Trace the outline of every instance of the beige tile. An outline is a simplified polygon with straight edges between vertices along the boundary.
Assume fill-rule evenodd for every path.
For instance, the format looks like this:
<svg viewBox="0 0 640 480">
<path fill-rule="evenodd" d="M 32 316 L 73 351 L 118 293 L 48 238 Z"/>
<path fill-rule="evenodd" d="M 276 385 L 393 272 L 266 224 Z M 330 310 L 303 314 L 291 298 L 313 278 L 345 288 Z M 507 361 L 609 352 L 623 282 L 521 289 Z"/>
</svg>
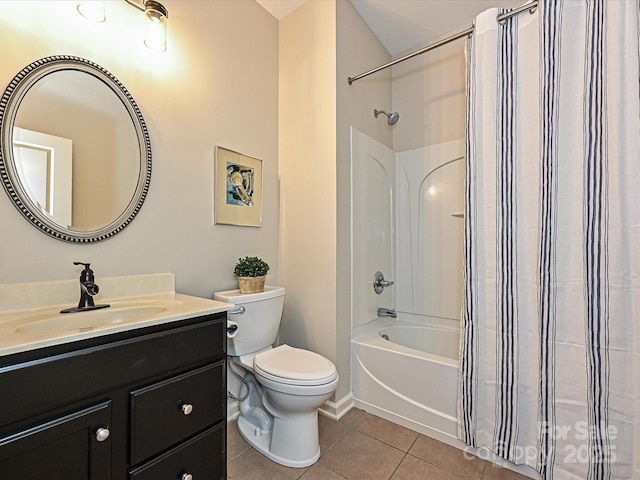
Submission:
<svg viewBox="0 0 640 480">
<path fill-rule="evenodd" d="M 340 418 L 339 423 L 344 424 L 346 430 L 350 430 L 356 427 L 368 414 L 368 413 L 360 409 L 353 408 L 350 410 Z"/>
<path fill-rule="evenodd" d="M 300 480 L 345 480 L 345 477 L 342 476 L 319 463 L 317 463 L 309 468 L 300 478 Z"/>
<path fill-rule="evenodd" d="M 283 466 L 272 461 L 267 458 L 253 449 L 250 449 L 227 464 L 228 480 L 293 480 L 297 479 L 306 472 L 306 469 L 298 469 Z"/>
<path fill-rule="evenodd" d="M 338 421 L 322 415 L 318 416 L 319 435 L 321 455 L 323 455 L 337 442 L 351 430 L 359 425 L 363 418 L 367 415 L 363 410 L 351 409 Z"/>
<path fill-rule="evenodd" d="M 227 423 L 227 462 L 229 462 L 250 448 L 251 448 L 249 444 L 243 439 L 238 431 L 237 427 L 237 423 L 235 421 Z"/>
<path fill-rule="evenodd" d="M 349 431 L 341 421 L 336 421 L 327 417 L 320 415 L 318 419 L 320 450 L 321 456 L 323 455 Z"/>
<path fill-rule="evenodd" d="M 403 451 L 408 452 L 410 448 L 418 437 L 418 433 L 406 428 L 371 414 L 367 414 L 357 427 L 357 430 Z"/>
<path fill-rule="evenodd" d="M 419 436 L 409 451 L 410 454 L 457 475 L 467 480 L 480 480 L 485 466 L 488 462 L 481 460 L 458 449 L 423 435 Z"/>
<path fill-rule="evenodd" d="M 508 469 L 499 466 L 491 463 L 487 463 L 484 472 L 482 479 L 485 480 L 527 480 L 529 477 L 523 475 Z"/>
<path fill-rule="evenodd" d="M 400 465 L 391 478 L 391 480 L 462 480 L 458 476 L 444 470 L 439 467 L 410 455 L 406 455 Z"/>
<path fill-rule="evenodd" d="M 402 460 L 404 453 L 397 449 L 357 431 L 352 430 L 348 433 L 327 452 L 319 461 L 322 465 L 350 480 L 388 480 Z"/>
</svg>

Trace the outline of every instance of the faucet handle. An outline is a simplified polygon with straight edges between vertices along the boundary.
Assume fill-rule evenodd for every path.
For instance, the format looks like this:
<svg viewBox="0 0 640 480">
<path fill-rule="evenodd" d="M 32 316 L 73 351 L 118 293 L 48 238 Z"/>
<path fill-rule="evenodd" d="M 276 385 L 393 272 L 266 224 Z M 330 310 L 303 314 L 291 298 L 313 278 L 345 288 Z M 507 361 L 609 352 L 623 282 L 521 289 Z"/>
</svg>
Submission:
<svg viewBox="0 0 640 480">
<path fill-rule="evenodd" d="M 379 271 L 377 271 L 374 276 L 373 287 L 376 294 L 381 294 L 384 288 L 392 285 L 395 283 L 392 281 L 388 281 L 384 279 L 384 275 Z"/>
<path fill-rule="evenodd" d="M 84 268 L 80 275 L 80 281 L 81 283 L 88 282 L 94 282 L 94 273 L 92 269 L 91 271 L 90 264 L 91 263 L 79 262 L 73 262 L 75 266 L 76 265 L 82 265 L 85 267 Z"/>
</svg>

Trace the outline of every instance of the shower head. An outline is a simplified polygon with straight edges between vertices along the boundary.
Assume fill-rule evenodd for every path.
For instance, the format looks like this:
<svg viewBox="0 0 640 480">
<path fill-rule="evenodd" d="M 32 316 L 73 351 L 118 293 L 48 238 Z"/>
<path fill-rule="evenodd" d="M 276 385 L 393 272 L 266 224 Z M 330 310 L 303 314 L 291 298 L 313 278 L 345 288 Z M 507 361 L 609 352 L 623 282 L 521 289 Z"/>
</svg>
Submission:
<svg viewBox="0 0 640 480">
<path fill-rule="evenodd" d="M 383 110 L 380 110 L 374 109 L 374 116 L 377 118 L 379 114 L 383 114 L 387 116 L 388 120 L 388 125 L 392 126 L 396 124 L 399 119 L 399 113 L 395 112 L 391 113 L 389 113 Z"/>
</svg>

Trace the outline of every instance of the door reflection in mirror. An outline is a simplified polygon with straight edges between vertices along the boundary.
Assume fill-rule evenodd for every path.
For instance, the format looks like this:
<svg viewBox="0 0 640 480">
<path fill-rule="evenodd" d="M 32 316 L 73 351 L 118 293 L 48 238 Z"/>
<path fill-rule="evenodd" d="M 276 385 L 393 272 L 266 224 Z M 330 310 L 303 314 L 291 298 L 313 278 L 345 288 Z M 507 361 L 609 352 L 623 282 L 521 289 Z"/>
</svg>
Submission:
<svg viewBox="0 0 640 480">
<path fill-rule="evenodd" d="M 14 127 L 13 134 L 13 144 L 14 158 L 18 175 L 29 197 L 40 211 L 52 218 L 54 222 L 67 228 L 72 228 L 72 158 L 73 144 L 72 140 L 25 129 Z"/>
</svg>

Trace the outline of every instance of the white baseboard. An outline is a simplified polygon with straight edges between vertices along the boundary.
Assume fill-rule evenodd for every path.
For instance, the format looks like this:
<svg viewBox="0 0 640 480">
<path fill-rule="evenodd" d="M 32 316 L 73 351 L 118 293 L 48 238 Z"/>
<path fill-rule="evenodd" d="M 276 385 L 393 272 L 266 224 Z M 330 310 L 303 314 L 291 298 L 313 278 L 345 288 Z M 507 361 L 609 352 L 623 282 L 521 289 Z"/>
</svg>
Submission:
<svg viewBox="0 0 640 480">
<path fill-rule="evenodd" d="M 341 399 L 336 402 L 327 401 L 318 409 L 319 413 L 334 420 L 338 420 L 344 416 L 347 412 L 353 408 L 353 397 L 351 392 L 345 396 Z"/>
</svg>

